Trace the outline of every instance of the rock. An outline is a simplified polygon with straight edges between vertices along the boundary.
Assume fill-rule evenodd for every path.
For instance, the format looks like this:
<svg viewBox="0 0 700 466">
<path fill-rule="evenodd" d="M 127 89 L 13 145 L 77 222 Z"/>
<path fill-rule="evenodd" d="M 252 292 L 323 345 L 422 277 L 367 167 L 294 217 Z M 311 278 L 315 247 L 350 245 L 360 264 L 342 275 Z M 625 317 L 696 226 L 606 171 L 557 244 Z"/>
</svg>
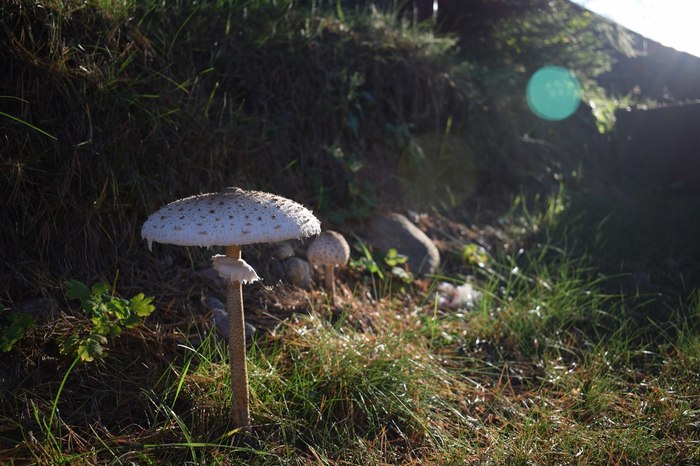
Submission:
<svg viewBox="0 0 700 466">
<path fill-rule="evenodd" d="M 29 299 L 20 303 L 13 308 L 13 311 L 30 314 L 38 322 L 46 321 L 54 317 L 59 309 L 59 302 L 52 298 L 44 298 L 38 297 Z"/>
<path fill-rule="evenodd" d="M 289 283 L 300 288 L 308 289 L 311 287 L 313 280 L 313 270 L 310 264 L 306 261 L 297 257 L 292 257 L 284 261 L 286 277 Z"/>
<path fill-rule="evenodd" d="M 192 273 L 192 278 L 206 286 L 213 289 L 225 289 L 226 285 L 226 281 L 212 268 L 207 268 Z"/>
<path fill-rule="evenodd" d="M 245 328 L 246 342 L 250 342 L 252 339 L 257 333 L 257 328 L 251 324 L 247 322 L 245 322 Z"/>
<path fill-rule="evenodd" d="M 215 308 L 213 311 L 213 318 L 217 334 L 219 337 L 228 341 L 229 333 L 229 322 L 228 313 L 223 308 Z M 251 324 L 245 321 L 245 330 L 246 342 L 249 343 L 257 332 L 257 329 Z"/>
<path fill-rule="evenodd" d="M 228 318 L 228 313 L 222 308 L 215 308 L 212 312 L 212 316 L 216 329 L 217 335 L 224 339 L 228 338 L 228 331 L 229 327 Z"/>
<path fill-rule="evenodd" d="M 440 266 L 440 257 L 438 249 L 430 238 L 413 224 L 403 215 L 396 213 L 374 215 L 367 231 L 367 240 L 370 245 L 385 253 L 393 247 L 399 253 L 408 257 L 408 264 L 410 271 L 417 275 L 434 274 Z"/>
<path fill-rule="evenodd" d="M 172 256 L 168 254 L 158 260 L 158 264 L 164 269 L 166 269 L 170 268 L 174 264 L 174 260 Z"/>
<path fill-rule="evenodd" d="M 290 243 L 285 241 L 283 242 L 277 243 L 272 252 L 272 256 L 278 259 L 278 260 L 283 261 L 294 256 L 295 252 L 294 249 Z"/>
<path fill-rule="evenodd" d="M 206 308 L 210 311 L 216 309 L 225 309 L 225 304 L 218 298 L 214 296 L 206 296 L 202 301 L 202 302 Z"/>
</svg>

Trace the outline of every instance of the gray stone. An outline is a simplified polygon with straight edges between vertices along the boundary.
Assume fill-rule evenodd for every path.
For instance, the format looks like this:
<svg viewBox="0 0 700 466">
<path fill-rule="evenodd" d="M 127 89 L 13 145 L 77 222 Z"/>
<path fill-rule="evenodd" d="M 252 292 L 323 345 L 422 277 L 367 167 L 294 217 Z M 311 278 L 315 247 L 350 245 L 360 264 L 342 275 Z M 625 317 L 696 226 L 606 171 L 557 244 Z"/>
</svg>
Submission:
<svg viewBox="0 0 700 466">
<path fill-rule="evenodd" d="M 217 335 L 223 339 L 228 340 L 229 334 L 229 321 L 228 314 L 225 309 L 215 308 L 212 312 L 212 316 L 216 329 Z M 257 332 L 257 329 L 251 324 L 245 321 L 245 329 L 246 341 L 248 344 Z"/>
<path fill-rule="evenodd" d="M 434 274 L 440 266 L 440 257 L 438 249 L 431 239 L 404 216 L 398 213 L 376 214 L 371 220 L 367 233 L 367 241 L 370 245 L 384 253 L 393 247 L 398 253 L 408 256 L 408 264 L 410 271 L 417 275 Z"/>
<path fill-rule="evenodd" d="M 300 288 L 309 289 L 313 282 L 313 270 L 310 264 L 306 261 L 297 257 L 293 257 L 286 260 L 284 264 L 287 281 L 291 284 Z"/>
<path fill-rule="evenodd" d="M 214 309 L 225 309 L 225 306 L 223 302 L 218 298 L 210 295 L 205 297 L 202 301 L 205 307 L 210 311 Z"/>
<path fill-rule="evenodd" d="M 210 288 L 215 289 L 225 289 L 226 285 L 226 281 L 212 268 L 207 268 L 192 273 L 192 278 L 202 284 Z"/>
<path fill-rule="evenodd" d="M 285 241 L 286 242 L 280 242 L 276 244 L 271 255 L 281 261 L 292 257 L 295 253 L 294 249 L 290 243 Z"/>
<path fill-rule="evenodd" d="M 52 298 L 46 298 L 38 297 L 29 299 L 18 304 L 13 309 L 13 311 L 31 314 L 37 322 L 42 322 L 53 318 L 59 309 L 59 302 Z"/>
</svg>

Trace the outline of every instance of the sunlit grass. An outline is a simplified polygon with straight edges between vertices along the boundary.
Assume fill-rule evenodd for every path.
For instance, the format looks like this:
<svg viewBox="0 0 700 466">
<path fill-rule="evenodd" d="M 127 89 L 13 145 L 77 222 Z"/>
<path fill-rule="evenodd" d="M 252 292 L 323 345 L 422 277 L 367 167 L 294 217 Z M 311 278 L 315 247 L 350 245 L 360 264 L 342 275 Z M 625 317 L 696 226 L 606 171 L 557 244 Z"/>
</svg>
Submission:
<svg viewBox="0 0 700 466">
<path fill-rule="evenodd" d="M 249 361 L 253 430 L 244 433 L 228 427 L 229 375 L 225 342 L 197 333 L 168 351 L 172 360 L 150 375 L 137 371 L 119 383 L 119 399 L 140 399 L 141 414 L 122 426 L 107 422 L 108 405 L 93 405 L 87 418 L 65 410 L 71 406 L 86 409 L 88 405 L 69 399 L 92 383 L 97 388 L 127 374 L 119 370 L 119 353 L 97 365 L 77 367 L 69 376 L 52 425 L 48 421 L 53 400 L 28 386 L 7 400 L 19 416 L 2 416 L 3 447 L 0 458 L 31 458 L 38 463 L 136 461 L 191 463 L 301 464 L 309 461 L 330 464 L 410 463 L 457 464 L 476 462 L 494 464 L 628 463 L 661 464 L 697 461 L 700 457 L 698 426 L 700 419 L 700 346 L 697 299 L 681 306 L 671 320 L 639 322 L 625 316 L 623 297 L 600 294 L 588 268 L 560 253 L 560 259 L 523 264 L 518 273 L 499 274 L 497 279 L 477 283 L 485 297 L 475 310 L 446 311 L 428 303 L 412 306 L 400 293 L 350 307 L 346 318 L 327 320 L 324 300 L 310 306 L 309 313 L 284 322 L 271 334 L 257 340 L 249 349 Z M 493 270 L 512 269 L 511 260 L 493 264 Z M 27 427 L 17 420 L 28 414 L 36 419 Z M 364 323 L 358 326 L 357 312 L 363 312 Z"/>
</svg>

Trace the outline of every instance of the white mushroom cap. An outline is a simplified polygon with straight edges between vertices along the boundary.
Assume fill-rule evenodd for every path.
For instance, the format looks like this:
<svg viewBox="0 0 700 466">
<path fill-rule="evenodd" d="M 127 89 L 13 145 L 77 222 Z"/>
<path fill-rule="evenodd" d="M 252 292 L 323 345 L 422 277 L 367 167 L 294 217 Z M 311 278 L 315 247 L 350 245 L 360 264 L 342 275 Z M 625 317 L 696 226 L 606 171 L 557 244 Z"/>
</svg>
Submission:
<svg viewBox="0 0 700 466">
<path fill-rule="evenodd" d="M 313 242 L 309 247 L 307 251 L 307 257 L 313 265 L 329 265 L 333 266 L 340 265 L 344 265 L 348 262 L 350 255 L 350 249 L 348 244 L 344 237 L 339 233 L 329 230 L 321 233 Z"/>
<path fill-rule="evenodd" d="M 320 233 L 320 224 L 311 211 L 299 204 L 283 197 L 268 193 L 256 191 L 247 191 L 232 186 L 217 193 L 202 194 L 175 201 L 166 205 L 151 215 L 144 224 L 141 231 L 142 237 L 149 241 L 149 249 L 152 241 L 185 246 L 218 246 L 241 245 L 264 242 L 272 242 L 309 236 Z"/>
</svg>

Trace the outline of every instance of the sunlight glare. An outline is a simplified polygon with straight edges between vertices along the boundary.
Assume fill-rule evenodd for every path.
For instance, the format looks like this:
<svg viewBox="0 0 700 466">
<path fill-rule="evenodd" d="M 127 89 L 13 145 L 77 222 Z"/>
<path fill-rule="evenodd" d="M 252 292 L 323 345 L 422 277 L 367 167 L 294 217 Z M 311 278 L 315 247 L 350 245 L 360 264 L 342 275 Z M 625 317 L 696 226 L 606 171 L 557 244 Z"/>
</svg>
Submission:
<svg viewBox="0 0 700 466">
<path fill-rule="evenodd" d="M 546 120 L 555 121 L 562 120 L 572 115 L 577 109 L 579 105 L 581 88 L 578 80 L 571 72 L 564 68 L 557 66 L 545 66 L 533 74 L 528 83 L 526 94 L 528 106 L 538 116 Z"/>
<path fill-rule="evenodd" d="M 700 35 L 697 24 L 700 17 L 700 1 L 694 0 L 573 0 L 577 3 L 588 9 L 612 20 L 627 28 L 661 44 L 700 57 Z"/>
</svg>

